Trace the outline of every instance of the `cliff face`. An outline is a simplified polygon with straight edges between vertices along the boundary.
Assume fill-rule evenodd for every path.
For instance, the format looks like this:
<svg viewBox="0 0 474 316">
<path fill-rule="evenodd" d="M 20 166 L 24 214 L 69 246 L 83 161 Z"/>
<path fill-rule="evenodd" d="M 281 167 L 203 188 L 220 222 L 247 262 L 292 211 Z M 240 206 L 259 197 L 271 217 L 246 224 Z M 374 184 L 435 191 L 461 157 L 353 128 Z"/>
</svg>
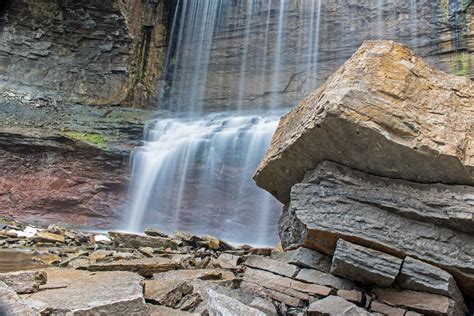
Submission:
<svg viewBox="0 0 474 316">
<path fill-rule="evenodd" d="M 112 105 L 119 104 L 137 107 L 142 107 L 150 104 L 156 94 L 156 83 L 161 74 L 166 41 L 166 30 L 167 12 L 166 1 L 158 0 L 135 1 L 131 0 L 78 1 L 64 0 L 17 0 L 3 3 L 0 19 L 0 88 L 2 94 L 9 92 L 28 100 L 35 100 L 38 104 L 51 103 L 78 103 L 88 105 Z"/>
<path fill-rule="evenodd" d="M 223 7 L 223 18 L 218 21 L 210 54 L 207 87 L 202 106 L 208 109 L 221 109 L 235 106 L 236 100 L 243 94 L 243 107 L 251 109 L 269 105 L 277 98 L 276 106 L 292 106 L 326 80 L 344 61 L 348 59 L 365 40 L 382 39 L 394 40 L 408 45 L 431 65 L 450 73 L 474 78 L 474 7 L 470 1 L 425 0 L 381 1 L 366 0 L 360 1 L 347 0 L 335 1 L 330 0 L 312 1 L 286 1 L 284 6 L 278 1 L 255 0 L 251 1 L 235 1 Z M 271 73 L 277 67 L 281 73 L 275 84 L 275 75 Z M 274 53 L 280 48 L 283 55 L 276 58 Z M 188 47 L 187 55 L 191 56 L 195 52 Z M 283 30 L 279 29 L 279 18 L 283 21 Z M 243 83 L 238 81 L 243 72 L 245 78 Z M 284 17 L 279 16 L 282 8 L 286 11 Z M 307 35 L 311 31 L 315 33 L 312 39 Z M 182 72 L 193 73 L 191 68 Z M 320 2 L 320 10 L 314 8 Z"/>
</svg>

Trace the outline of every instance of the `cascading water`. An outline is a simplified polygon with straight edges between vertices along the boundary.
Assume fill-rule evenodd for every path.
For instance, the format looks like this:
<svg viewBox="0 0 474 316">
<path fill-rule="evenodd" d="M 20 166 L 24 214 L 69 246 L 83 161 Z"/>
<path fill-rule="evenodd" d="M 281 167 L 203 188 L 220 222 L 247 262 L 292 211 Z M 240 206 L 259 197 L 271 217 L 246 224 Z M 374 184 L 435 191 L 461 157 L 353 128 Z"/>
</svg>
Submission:
<svg viewBox="0 0 474 316">
<path fill-rule="evenodd" d="M 144 144 L 133 154 L 133 179 L 129 217 L 127 221 L 128 231 L 142 231 L 145 226 L 154 226 L 169 232 L 179 229 L 199 234 L 213 234 L 231 241 L 270 245 L 277 240 L 276 225 L 281 205 L 267 193 L 257 188 L 251 177 L 268 146 L 281 114 L 310 92 L 334 70 L 334 61 L 347 59 L 363 40 L 381 38 L 394 39 L 423 48 L 423 43 L 412 36 L 422 32 L 427 33 L 418 22 L 420 16 L 429 17 L 429 6 L 420 6 L 413 0 L 394 1 L 386 0 L 373 0 L 365 6 L 354 5 L 349 1 L 297 0 L 177 0 L 166 58 L 165 80 L 167 84 L 161 105 L 174 114 L 148 122 Z M 370 28 L 355 18 L 359 14 L 369 15 L 376 27 Z M 331 16 L 339 16 L 338 21 L 327 20 Z M 394 25 L 407 25 L 405 31 Z M 333 32 L 340 34 L 339 38 L 330 37 Z M 395 10 L 401 15 L 386 14 Z"/>
<path fill-rule="evenodd" d="M 284 84 L 281 73 L 285 59 L 285 44 L 290 34 L 285 25 L 285 17 L 292 10 L 300 10 L 302 28 L 298 30 L 302 41 L 311 41 L 302 55 L 301 62 L 316 65 L 318 41 L 320 1 L 301 0 L 302 7 L 296 8 L 281 0 L 274 13 L 272 0 L 240 0 L 238 5 L 229 0 L 179 0 L 175 11 L 170 44 L 166 58 L 168 67 L 169 89 L 166 102 L 170 108 L 178 113 L 178 117 L 153 120 L 147 124 L 145 143 L 133 153 L 133 177 L 131 210 L 127 223 L 129 231 L 142 231 L 145 226 L 156 226 L 168 232 L 179 229 L 199 234 L 213 234 L 232 241 L 266 245 L 276 242 L 276 223 L 281 207 L 271 195 L 255 186 L 252 175 L 268 147 L 282 111 L 278 110 L 282 105 L 278 92 Z M 218 45 L 215 34 L 229 27 L 226 17 L 234 7 L 239 8 L 234 22 L 244 31 L 240 44 L 239 78 L 235 79 L 236 90 L 234 111 L 212 114 L 202 112 L 201 107 L 206 89 L 213 45 Z M 242 111 L 248 89 L 256 90 L 246 85 L 246 77 L 254 74 L 263 75 L 269 83 L 262 82 L 259 86 L 262 95 L 268 94 L 272 97 L 262 106 L 268 112 Z M 307 80 L 308 91 L 314 88 L 315 80 Z M 254 38 L 259 37 L 264 45 L 255 45 Z M 262 56 L 259 61 L 248 57 L 256 55 Z"/>
</svg>

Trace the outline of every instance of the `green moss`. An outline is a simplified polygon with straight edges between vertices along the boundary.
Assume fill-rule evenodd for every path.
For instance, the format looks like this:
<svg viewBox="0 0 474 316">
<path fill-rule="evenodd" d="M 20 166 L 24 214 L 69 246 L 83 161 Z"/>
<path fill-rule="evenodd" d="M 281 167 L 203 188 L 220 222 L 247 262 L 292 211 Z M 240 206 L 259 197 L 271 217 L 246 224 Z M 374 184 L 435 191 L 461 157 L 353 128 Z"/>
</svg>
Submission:
<svg viewBox="0 0 474 316">
<path fill-rule="evenodd" d="M 69 132 L 64 132 L 64 135 L 71 139 L 88 143 L 100 148 L 106 148 L 107 144 L 107 140 L 104 136 L 97 134 L 88 133 L 84 133 L 73 131 L 67 131 Z"/>
<path fill-rule="evenodd" d="M 457 75 L 460 76 L 467 76 L 469 71 L 469 62 L 468 55 L 463 52 L 459 52 L 461 53 L 455 53 L 453 57 L 452 58 L 452 72 Z"/>
</svg>

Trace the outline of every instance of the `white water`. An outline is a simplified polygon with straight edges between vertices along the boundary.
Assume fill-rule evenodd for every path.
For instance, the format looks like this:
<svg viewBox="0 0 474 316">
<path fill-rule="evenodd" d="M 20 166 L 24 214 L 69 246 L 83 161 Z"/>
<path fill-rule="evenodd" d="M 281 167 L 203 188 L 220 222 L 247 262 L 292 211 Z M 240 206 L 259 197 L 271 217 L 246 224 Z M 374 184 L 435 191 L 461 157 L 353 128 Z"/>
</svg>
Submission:
<svg viewBox="0 0 474 316">
<path fill-rule="evenodd" d="M 279 206 L 268 193 L 255 187 L 251 179 L 259 161 L 265 153 L 277 124 L 279 116 L 268 114 L 264 116 L 225 114 L 213 114 L 202 118 L 168 119 L 157 120 L 151 123 L 144 145 L 134 153 L 133 160 L 134 180 L 134 193 L 135 201 L 131 207 L 132 216 L 128 228 L 133 231 L 140 231 L 144 225 L 155 226 L 170 232 L 179 229 L 199 234 L 216 234 L 231 241 L 263 244 L 268 244 L 275 239 L 275 230 L 268 227 L 278 213 L 271 214 Z"/>
<path fill-rule="evenodd" d="M 315 88 L 319 42 L 320 0 L 301 0 L 301 6 L 286 0 L 275 2 L 268 0 L 225 0 L 179 0 L 172 25 L 172 44 L 166 56 L 170 81 L 169 104 L 180 116 L 148 122 L 144 144 L 133 153 L 133 180 L 127 230 L 141 232 L 145 227 L 154 226 L 168 232 L 178 229 L 200 234 L 212 234 L 233 242 L 267 245 L 273 244 L 277 241 L 276 224 L 282 206 L 271 195 L 257 187 L 252 179 L 254 171 L 266 152 L 282 112 L 261 112 L 254 106 L 254 114 L 242 111 L 248 89 L 256 89 L 245 84 L 248 75 L 260 75 L 264 79 L 259 86 L 262 95 L 269 93 L 271 97 L 267 104 L 260 104 L 263 108 L 274 109 L 282 105 L 278 91 L 282 89 L 286 75 L 281 73 L 288 56 L 286 44 L 289 36 L 294 36 L 286 26 L 286 16 L 298 10 L 301 26 L 297 31 L 303 42 L 310 43 L 301 50 L 299 63 L 310 64 L 311 70 L 304 88 L 309 91 Z M 208 82 L 208 74 L 213 46 L 218 44 L 214 36 L 218 30 L 236 30 L 244 36 L 237 42 L 239 46 L 239 78 L 232 78 L 235 86 L 235 106 L 232 112 L 212 114 L 203 114 L 201 108 Z M 233 15 L 236 26 L 227 26 L 226 14 Z M 258 34 L 260 41 L 255 43 L 256 34 Z M 227 12 L 238 7 L 238 12 Z M 251 56 L 262 56 L 255 60 Z"/>
</svg>

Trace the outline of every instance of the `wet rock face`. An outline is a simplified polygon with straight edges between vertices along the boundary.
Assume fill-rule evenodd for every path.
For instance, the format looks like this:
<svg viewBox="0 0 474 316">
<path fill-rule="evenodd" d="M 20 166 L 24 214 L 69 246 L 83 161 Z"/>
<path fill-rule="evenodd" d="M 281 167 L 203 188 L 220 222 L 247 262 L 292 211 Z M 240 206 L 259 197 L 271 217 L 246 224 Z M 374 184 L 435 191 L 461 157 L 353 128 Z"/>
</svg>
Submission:
<svg viewBox="0 0 474 316">
<path fill-rule="evenodd" d="M 125 1 L 109 0 L 91 3 L 90 1 L 31 1 L 6 1 L 0 12 L 0 87 L 4 90 L 11 90 L 26 97 L 53 103 L 78 103 L 92 105 L 126 104 L 143 107 L 149 105 L 158 92 L 155 86 L 160 76 L 165 52 L 167 7 L 164 1 Z"/>
<path fill-rule="evenodd" d="M 473 45 L 469 38 L 473 33 L 472 22 L 473 5 L 467 6 L 465 1 L 453 1 L 449 7 L 447 1 L 437 1 L 425 0 L 413 2 L 408 0 L 398 1 L 320 1 L 321 5 L 320 14 L 311 16 L 309 8 L 316 7 L 318 3 L 301 1 L 286 1 L 283 35 L 278 36 L 278 22 L 280 18 L 281 2 L 273 2 L 269 8 L 269 1 L 259 0 L 254 2 L 252 14 L 247 4 L 236 1 L 224 7 L 225 19 L 219 20 L 210 54 L 207 88 L 203 103 L 204 107 L 216 109 L 224 107 L 235 106 L 235 101 L 242 93 L 238 91 L 243 84 L 244 90 L 243 107 L 250 109 L 260 106 L 267 106 L 276 99 L 276 105 L 283 106 L 294 105 L 322 83 L 342 64 L 348 59 L 365 40 L 381 39 L 394 40 L 409 45 L 421 56 L 425 57 L 428 63 L 450 73 L 474 78 L 473 65 Z M 310 23 L 314 25 L 313 30 L 317 28 L 319 18 L 319 34 L 309 39 Z M 278 68 L 280 72 L 279 78 L 274 83 L 270 79 L 273 70 Z M 245 67 L 245 79 L 242 85 L 238 83 L 243 67 Z M 280 46 L 283 53 L 278 58 L 273 54 Z M 309 46 L 320 48 L 308 56 Z M 277 59 L 282 63 L 278 67 L 273 64 Z M 242 43 L 248 43 L 248 47 L 243 50 Z M 266 27 L 267 18 L 271 20 L 270 26 Z M 194 54 L 193 49 L 188 49 L 188 54 Z M 245 36 L 249 25 L 249 37 Z M 246 54 L 246 66 L 242 66 Z"/>
</svg>

